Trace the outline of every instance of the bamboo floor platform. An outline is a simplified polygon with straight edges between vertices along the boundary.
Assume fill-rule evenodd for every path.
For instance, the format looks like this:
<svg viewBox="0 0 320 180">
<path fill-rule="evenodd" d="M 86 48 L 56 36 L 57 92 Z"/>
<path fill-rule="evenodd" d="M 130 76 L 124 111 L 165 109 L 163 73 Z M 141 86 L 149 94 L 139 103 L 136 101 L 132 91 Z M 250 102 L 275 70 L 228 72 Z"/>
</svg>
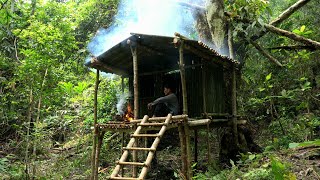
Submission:
<svg viewBox="0 0 320 180">
<path fill-rule="evenodd" d="M 185 117 L 186 118 L 188 119 L 188 124 L 191 129 L 196 129 L 207 128 L 207 124 L 208 125 L 212 128 L 218 127 L 229 126 L 233 123 L 232 122 L 231 118 L 225 118 L 215 119 L 211 118 L 203 119 L 198 119 L 188 118 L 187 115 L 179 115 L 175 116 L 172 116 L 172 121 L 167 125 L 167 129 L 176 128 L 177 128 L 179 124 L 183 123 Z M 102 124 L 97 124 L 97 128 L 98 127 L 100 131 L 110 131 L 131 132 L 135 130 L 141 121 L 142 120 L 132 120 L 130 121 L 110 121 L 106 123 Z M 151 118 L 148 120 L 155 123 L 165 120 L 166 117 L 157 117 L 155 118 Z M 157 130 L 161 128 L 161 126 L 158 127 L 153 125 L 145 127 L 146 129 L 151 130 Z M 247 120 L 239 120 L 238 119 L 237 124 L 245 124 Z"/>
</svg>

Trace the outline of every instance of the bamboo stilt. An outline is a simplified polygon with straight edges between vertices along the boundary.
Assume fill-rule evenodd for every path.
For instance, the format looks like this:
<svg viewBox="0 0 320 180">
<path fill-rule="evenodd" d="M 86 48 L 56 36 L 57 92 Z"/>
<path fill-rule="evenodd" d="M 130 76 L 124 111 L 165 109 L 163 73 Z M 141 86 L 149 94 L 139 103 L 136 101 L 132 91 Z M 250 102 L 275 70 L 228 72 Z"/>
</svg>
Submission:
<svg viewBox="0 0 320 180">
<path fill-rule="evenodd" d="M 94 179 L 97 180 L 98 178 L 98 173 L 99 161 L 99 157 L 101 148 L 103 141 L 104 133 L 103 131 L 100 135 L 99 133 L 97 146 L 96 150 L 95 161 L 95 174 Z"/>
<path fill-rule="evenodd" d="M 123 95 L 124 92 L 124 78 L 122 75 L 121 80 L 121 89 Z M 123 146 L 124 148 L 125 142 L 124 141 L 125 135 L 124 131 L 123 133 L 122 131 L 121 147 L 122 148 Z M 121 176 L 124 176 L 124 170 L 122 165 L 121 168 Z M 121 148 L 121 153 L 122 153 L 122 149 Z"/>
<path fill-rule="evenodd" d="M 126 133 L 122 132 L 122 141 L 121 142 L 122 146 L 120 147 L 124 147 L 125 143 L 124 141 L 125 135 L 125 134 Z M 121 175 L 123 178 L 124 174 L 124 169 L 122 165 L 121 167 Z M 122 149 L 121 152 L 122 154 Z"/>
<path fill-rule="evenodd" d="M 198 163 L 198 130 L 194 130 L 194 160 L 197 165 Z"/>
<path fill-rule="evenodd" d="M 91 179 L 94 180 L 95 180 L 96 174 L 94 173 L 98 172 L 94 170 L 98 167 L 94 166 L 97 164 L 95 162 L 96 156 L 98 132 L 97 123 L 97 97 L 99 82 L 99 70 L 97 70 L 96 75 L 95 89 L 94 94 L 94 138 L 93 143 L 92 154 L 91 165 L 92 167 L 91 172 L 92 170 Z"/>
<path fill-rule="evenodd" d="M 186 146 L 185 148 L 186 144 L 185 140 L 184 136 L 185 138 L 185 133 L 183 125 L 179 125 L 178 127 L 179 133 L 180 142 L 181 152 L 182 168 L 182 174 L 187 177 L 186 174 L 187 176 L 187 169 L 186 164 L 187 166 L 186 157 Z"/>
<path fill-rule="evenodd" d="M 137 172 L 138 174 L 137 170 L 137 166 L 132 166 L 132 177 L 135 178 L 137 177 Z M 138 151 L 134 150 L 132 152 L 132 162 L 137 162 L 137 152 Z M 138 143 L 138 140 L 140 139 L 135 139 L 135 141 L 132 147 L 133 148 L 137 147 Z M 135 127 L 137 127 L 136 125 Z"/>
<path fill-rule="evenodd" d="M 211 149 L 209 131 L 210 133 L 209 129 L 210 131 L 209 124 L 207 124 L 207 146 L 208 144 L 207 149 L 207 153 L 208 163 L 212 162 L 211 161 L 211 154 L 210 156 Z"/>
<path fill-rule="evenodd" d="M 191 159 L 191 152 L 190 131 L 188 124 L 188 120 L 186 118 L 184 121 L 185 140 L 186 146 L 186 159 L 187 167 L 186 165 L 187 171 L 187 176 L 188 178 L 186 179 L 190 179 L 192 178 L 192 174 Z"/>
</svg>

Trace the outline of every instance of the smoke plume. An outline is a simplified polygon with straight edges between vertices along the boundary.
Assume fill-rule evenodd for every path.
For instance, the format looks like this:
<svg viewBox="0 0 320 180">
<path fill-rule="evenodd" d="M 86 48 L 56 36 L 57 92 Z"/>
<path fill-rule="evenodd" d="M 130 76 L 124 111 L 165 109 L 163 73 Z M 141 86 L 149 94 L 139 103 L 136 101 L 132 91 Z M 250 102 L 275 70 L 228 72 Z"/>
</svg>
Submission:
<svg viewBox="0 0 320 180">
<path fill-rule="evenodd" d="M 119 115 L 122 115 L 120 116 L 124 115 L 125 112 L 124 111 L 127 100 L 127 99 L 130 95 L 131 94 L 124 92 L 126 93 L 119 94 L 118 97 L 118 101 L 116 107 Z"/>
<path fill-rule="evenodd" d="M 166 36 L 173 36 L 174 32 L 178 32 L 186 36 L 191 39 L 198 39 L 195 27 L 195 20 L 190 9 L 179 4 L 182 0 L 126 0 L 122 0 L 118 7 L 118 12 L 114 18 L 112 26 L 107 29 L 100 28 L 96 35 L 88 45 L 89 50 L 94 56 L 98 56 L 116 44 L 129 37 L 131 32 L 136 33 L 148 34 Z M 204 0 L 184 0 L 186 2 L 191 2 L 195 5 L 204 6 Z"/>
</svg>

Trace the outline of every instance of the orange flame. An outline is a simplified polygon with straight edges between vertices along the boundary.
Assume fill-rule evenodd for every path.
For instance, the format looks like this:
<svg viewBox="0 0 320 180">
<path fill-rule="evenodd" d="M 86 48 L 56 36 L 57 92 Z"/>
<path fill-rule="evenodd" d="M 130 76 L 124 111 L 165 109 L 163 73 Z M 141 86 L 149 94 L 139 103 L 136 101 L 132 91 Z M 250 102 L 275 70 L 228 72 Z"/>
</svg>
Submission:
<svg viewBox="0 0 320 180">
<path fill-rule="evenodd" d="M 132 111 L 132 108 L 130 104 L 129 103 L 127 107 L 126 114 L 124 115 L 124 119 L 128 121 L 134 120 L 133 119 L 134 115 Z"/>
</svg>

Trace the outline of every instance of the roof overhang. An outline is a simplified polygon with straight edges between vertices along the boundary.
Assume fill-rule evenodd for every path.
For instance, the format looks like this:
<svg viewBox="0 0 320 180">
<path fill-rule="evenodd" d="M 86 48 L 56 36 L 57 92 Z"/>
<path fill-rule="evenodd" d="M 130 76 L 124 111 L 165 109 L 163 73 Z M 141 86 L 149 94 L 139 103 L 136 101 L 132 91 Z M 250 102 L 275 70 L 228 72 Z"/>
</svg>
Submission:
<svg viewBox="0 0 320 180">
<path fill-rule="evenodd" d="M 112 73 L 124 76 L 129 76 L 133 74 L 133 66 L 131 50 L 130 46 L 137 46 L 138 65 L 139 73 L 146 73 L 171 71 L 179 68 L 177 62 L 179 59 L 179 54 L 176 42 L 182 40 L 184 41 L 185 56 L 196 56 L 202 59 L 208 60 L 218 64 L 222 64 L 225 68 L 233 64 L 239 64 L 239 62 L 237 61 L 221 55 L 201 41 L 198 41 L 187 39 L 177 33 L 175 37 L 162 36 L 131 33 L 130 37 L 125 39 L 97 57 L 93 57 L 88 63 L 87 61 L 85 65 L 105 72 Z"/>
</svg>

